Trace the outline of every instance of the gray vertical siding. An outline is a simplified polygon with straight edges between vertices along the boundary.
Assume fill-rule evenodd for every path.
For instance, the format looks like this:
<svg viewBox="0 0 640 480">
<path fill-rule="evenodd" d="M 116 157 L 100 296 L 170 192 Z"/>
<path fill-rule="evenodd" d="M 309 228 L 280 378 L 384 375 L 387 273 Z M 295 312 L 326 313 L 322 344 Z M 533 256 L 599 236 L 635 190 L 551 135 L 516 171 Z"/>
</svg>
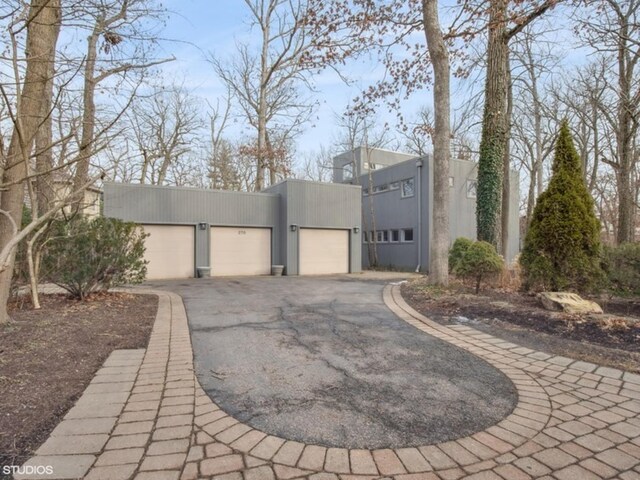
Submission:
<svg viewBox="0 0 640 480">
<path fill-rule="evenodd" d="M 519 187 L 520 183 L 519 178 L 519 174 L 515 171 L 510 171 L 510 200 L 509 223 L 509 239 L 507 253 L 507 260 L 512 263 L 520 251 L 520 219 L 520 194 Z"/>
<path fill-rule="evenodd" d="M 378 166 L 390 166 L 408 160 L 413 159 L 415 155 L 376 148 L 368 148 L 362 146 L 334 157 L 333 162 L 333 182 L 338 183 L 342 183 L 346 181 L 349 183 L 357 183 L 358 178 L 368 170 L 364 168 L 364 162 L 376 164 Z M 354 179 L 344 179 L 344 167 L 350 163 L 354 164 Z"/>
<path fill-rule="evenodd" d="M 422 160 L 421 177 L 421 195 L 402 199 L 399 189 L 363 196 L 363 229 L 371 232 L 374 219 L 376 230 L 386 230 L 408 228 L 414 228 L 414 243 L 377 243 L 378 265 L 414 270 L 419 264 L 417 228 L 421 224 L 422 230 L 420 271 L 428 271 L 431 237 L 432 239 L 433 163 L 430 155 L 396 164 L 361 176 L 358 181 L 371 192 L 373 186 L 386 184 L 412 177 L 417 179 L 418 172 L 417 161 Z M 453 179 L 453 185 L 450 189 L 450 244 L 458 237 L 476 238 L 476 198 L 467 196 L 467 182 L 477 180 L 477 163 L 452 159 L 450 166 L 450 175 Z M 519 195 L 517 173 L 511 172 L 511 186 L 509 236 L 508 261 L 512 261 L 519 251 Z M 368 244 L 363 244 L 363 266 L 369 267 Z M 423 206 L 421 210 L 422 222 L 418 221 L 418 198 Z M 370 210 L 373 203 L 373 218 Z"/>
<path fill-rule="evenodd" d="M 422 247 L 422 256 L 423 270 L 428 258 L 428 247 L 427 235 L 428 221 L 424 220 L 421 246 L 418 242 L 418 201 L 422 202 L 423 219 L 429 210 L 428 187 L 427 165 L 424 161 L 421 170 L 421 195 L 403 198 L 400 189 L 371 194 L 372 187 L 413 178 L 417 189 L 417 176 L 419 171 L 417 165 L 417 159 L 413 159 L 379 170 L 360 176 L 363 188 L 368 188 L 370 193 L 363 197 L 363 228 L 370 232 L 374 230 L 384 230 L 412 228 L 414 232 L 414 241 L 409 243 L 376 243 L 376 247 L 379 266 L 392 266 L 408 270 L 414 270 L 418 265 L 418 248 Z M 363 265 L 369 266 L 369 250 L 372 244 L 363 244 Z"/>
<path fill-rule="evenodd" d="M 346 229 L 350 230 L 350 272 L 360 272 L 362 268 L 361 256 L 361 190 L 359 186 L 343 185 L 295 180 L 288 180 L 266 190 L 270 192 L 277 192 L 281 194 L 286 214 L 282 216 L 286 221 L 281 224 L 281 231 L 284 238 L 283 246 L 288 275 L 296 275 L 299 271 L 298 245 L 300 228 L 323 228 Z M 291 231 L 290 225 L 297 225 L 297 231 Z M 354 227 L 358 228 L 358 233 L 353 232 Z"/>
<path fill-rule="evenodd" d="M 289 225 L 294 224 L 302 228 L 337 228 L 350 230 L 350 272 L 361 272 L 361 233 L 353 233 L 353 227 L 360 228 L 361 194 L 358 186 L 288 180 L 258 193 L 233 192 L 185 188 L 109 183 L 104 185 L 104 215 L 143 224 L 192 225 L 196 228 L 195 249 L 195 266 L 210 266 L 210 226 L 270 227 L 272 232 L 272 263 L 284 265 L 286 274 L 298 275 L 298 250 L 297 237 L 299 230 L 291 233 Z M 199 230 L 198 223 L 206 223 L 207 229 Z"/>
<path fill-rule="evenodd" d="M 196 266 L 210 266 L 210 226 L 241 226 L 270 227 L 272 231 L 272 258 L 274 263 L 281 263 L 280 253 L 277 247 L 279 243 L 279 232 L 280 198 L 277 194 L 233 192 L 175 187 L 166 187 L 128 184 L 106 183 L 104 187 L 104 216 L 145 224 L 195 225 L 196 231 L 195 260 Z M 204 231 L 198 228 L 200 222 L 208 225 Z"/>
</svg>

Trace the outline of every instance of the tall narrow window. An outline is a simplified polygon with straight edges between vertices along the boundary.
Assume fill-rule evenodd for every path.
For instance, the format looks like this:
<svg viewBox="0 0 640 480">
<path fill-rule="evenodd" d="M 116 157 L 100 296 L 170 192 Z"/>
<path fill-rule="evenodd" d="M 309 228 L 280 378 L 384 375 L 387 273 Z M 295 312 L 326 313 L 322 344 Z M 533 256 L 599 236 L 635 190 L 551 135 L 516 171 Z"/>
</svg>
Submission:
<svg viewBox="0 0 640 480">
<path fill-rule="evenodd" d="M 477 196 L 477 180 L 467 180 L 467 198 L 476 198 Z"/>
</svg>

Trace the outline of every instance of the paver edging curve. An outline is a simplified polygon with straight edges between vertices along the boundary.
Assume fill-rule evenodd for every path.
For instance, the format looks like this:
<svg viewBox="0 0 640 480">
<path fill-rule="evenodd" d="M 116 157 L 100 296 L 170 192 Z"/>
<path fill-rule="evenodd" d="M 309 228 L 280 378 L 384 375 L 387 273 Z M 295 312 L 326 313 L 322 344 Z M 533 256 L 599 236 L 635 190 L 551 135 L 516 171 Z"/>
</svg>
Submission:
<svg viewBox="0 0 640 480">
<path fill-rule="evenodd" d="M 474 445 L 482 454 L 479 463 L 498 457 L 516 448 L 539 433 L 548 423 L 550 412 L 550 403 L 544 390 L 532 377 L 493 358 L 484 356 L 484 349 L 475 345 L 459 341 L 464 335 L 451 331 L 432 322 L 411 309 L 399 296 L 398 287 L 387 285 L 383 292 L 383 301 L 398 317 L 417 327 L 425 333 L 436 336 L 481 358 L 505 374 L 514 384 L 518 392 L 518 402 L 514 411 L 518 410 L 520 414 L 513 412 L 499 423 L 482 431 L 455 440 L 416 447 L 371 450 L 363 449 L 328 448 L 323 446 L 291 441 L 263 432 L 241 422 L 224 412 L 203 390 L 196 378 L 197 402 L 202 410 L 210 409 L 203 417 L 216 418 L 210 424 L 196 418 L 196 425 L 221 443 L 233 449 L 289 469 L 296 467 L 301 475 L 313 472 L 330 471 L 334 473 L 387 475 L 406 473 L 421 473 L 435 470 L 428 462 L 419 460 L 433 447 L 455 452 L 462 445 Z M 507 426 L 513 429 L 514 419 L 516 429 L 522 419 L 529 420 L 528 426 L 521 425 L 521 436 L 503 428 Z M 337 468 L 327 464 L 329 455 L 336 460 Z M 380 464 L 396 464 L 396 471 L 392 468 L 380 468 Z M 522 415 L 535 416 L 535 421 Z M 359 468 L 353 468 L 352 463 L 360 464 Z M 498 449 L 486 448 L 488 443 Z M 322 455 L 323 461 L 317 460 Z"/>
<path fill-rule="evenodd" d="M 400 480 L 434 480 L 438 478 L 456 478 L 490 470 L 505 478 L 515 478 L 542 462 L 558 472 L 558 478 L 610 478 L 602 468 L 638 475 L 640 468 L 640 375 L 530 350 L 490 336 L 466 326 L 441 326 L 411 309 L 401 297 L 398 285 L 384 287 L 383 300 L 400 318 L 424 332 L 467 350 L 505 372 L 518 388 L 519 402 L 512 415 L 487 430 L 458 440 L 417 448 L 370 450 L 353 450 L 307 445 L 272 436 L 241 423 L 221 410 L 203 390 L 195 377 L 193 351 L 183 298 L 172 292 L 135 288 L 120 291 L 158 295 L 158 311 L 147 350 L 114 350 L 77 403 L 27 465 L 55 464 L 58 478 L 129 480 L 167 479 L 188 480 L 217 478 L 253 480 L 306 478 L 316 480 L 371 480 L 385 476 Z M 80 419 L 100 420 L 104 415 L 96 403 L 101 392 L 120 391 L 103 406 L 120 407 L 113 425 L 100 436 L 93 431 L 69 432 Z M 102 438 L 99 446 L 83 443 L 88 433 Z M 600 436 L 574 429 L 591 425 Z M 140 436 L 144 437 L 138 445 L 124 445 Z M 566 436 L 564 445 L 553 437 Z M 132 385 L 120 389 L 126 379 Z"/>
</svg>

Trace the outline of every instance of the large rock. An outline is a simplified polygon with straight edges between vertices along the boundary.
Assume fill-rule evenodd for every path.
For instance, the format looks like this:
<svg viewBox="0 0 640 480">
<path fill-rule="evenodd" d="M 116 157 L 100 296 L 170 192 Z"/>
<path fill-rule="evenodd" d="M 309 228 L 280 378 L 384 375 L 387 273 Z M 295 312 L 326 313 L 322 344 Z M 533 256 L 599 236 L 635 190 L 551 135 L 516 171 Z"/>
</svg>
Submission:
<svg viewBox="0 0 640 480">
<path fill-rule="evenodd" d="M 603 312 L 602 308 L 596 303 L 592 301 L 583 299 L 578 295 L 574 293 L 564 292 L 542 292 L 537 295 L 546 310 L 561 311 L 571 314 L 602 314 Z"/>
</svg>

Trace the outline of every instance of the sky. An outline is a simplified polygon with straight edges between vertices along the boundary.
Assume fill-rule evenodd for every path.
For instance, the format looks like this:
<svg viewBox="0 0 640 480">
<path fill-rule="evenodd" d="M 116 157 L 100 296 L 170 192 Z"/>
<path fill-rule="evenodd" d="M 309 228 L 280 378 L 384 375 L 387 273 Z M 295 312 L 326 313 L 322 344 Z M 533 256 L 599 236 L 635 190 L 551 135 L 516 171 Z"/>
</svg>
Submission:
<svg viewBox="0 0 640 480">
<path fill-rule="evenodd" d="M 213 104 L 226 93 L 206 57 L 213 54 L 220 58 L 228 58 L 234 54 L 236 42 L 252 39 L 247 8 L 243 0 L 168 0 L 164 3 L 170 14 L 164 33 L 165 41 L 161 43 L 161 54 L 176 56 L 176 61 L 163 65 L 164 77 L 182 83 L 194 94 Z M 318 151 L 321 146 L 330 147 L 339 133 L 336 124 L 336 115 L 342 115 L 351 100 L 367 87 L 384 76 L 384 69 L 375 58 L 349 63 L 346 70 L 354 83 L 347 86 L 334 71 L 328 69 L 315 76 L 314 81 L 317 91 L 312 95 L 319 102 L 314 116 L 298 139 L 297 152 Z M 572 49 L 566 14 L 557 8 L 542 21 L 549 22 L 550 28 L 559 28 L 560 32 L 554 47 L 567 65 L 585 63 L 585 50 Z M 452 79 L 452 105 L 454 109 L 467 100 L 468 89 L 473 88 L 477 91 L 481 90 L 483 80 L 481 74 L 463 82 Z M 428 89 L 413 94 L 401 107 L 405 118 L 413 117 L 421 107 L 432 105 L 432 92 Z M 382 107 L 377 114 L 379 125 L 395 125 L 395 116 Z M 229 128 L 232 135 L 241 131 L 244 125 L 240 119 Z"/>
<path fill-rule="evenodd" d="M 162 67 L 166 77 L 182 81 L 195 94 L 215 105 L 216 99 L 224 95 L 225 91 L 206 58 L 210 53 L 222 58 L 233 56 L 236 40 L 248 40 L 250 33 L 248 14 L 243 0 L 170 0 L 164 4 L 171 13 L 163 35 L 171 41 L 162 42 L 161 49 L 167 55 L 174 55 L 177 60 Z M 298 140 L 298 151 L 318 151 L 321 145 L 329 146 L 338 133 L 336 126 L 336 115 L 341 115 L 351 100 L 365 88 L 384 74 L 384 69 L 376 60 L 349 63 L 349 77 L 354 81 L 354 85 L 346 85 L 336 73 L 328 69 L 314 76 L 316 91 L 312 96 L 319 102 L 314 115 Z M 417 112 L 420 106 L 431 103 L 431 92 L 425 91 L 413 96 L 406 106 L 406 113 Z M 394 122 L 394 116 L 381 109 L 380 114 L 380 125 L 386 121 Z M 239 124 L 231 127 L 239 129 Z"/>
</svg>

